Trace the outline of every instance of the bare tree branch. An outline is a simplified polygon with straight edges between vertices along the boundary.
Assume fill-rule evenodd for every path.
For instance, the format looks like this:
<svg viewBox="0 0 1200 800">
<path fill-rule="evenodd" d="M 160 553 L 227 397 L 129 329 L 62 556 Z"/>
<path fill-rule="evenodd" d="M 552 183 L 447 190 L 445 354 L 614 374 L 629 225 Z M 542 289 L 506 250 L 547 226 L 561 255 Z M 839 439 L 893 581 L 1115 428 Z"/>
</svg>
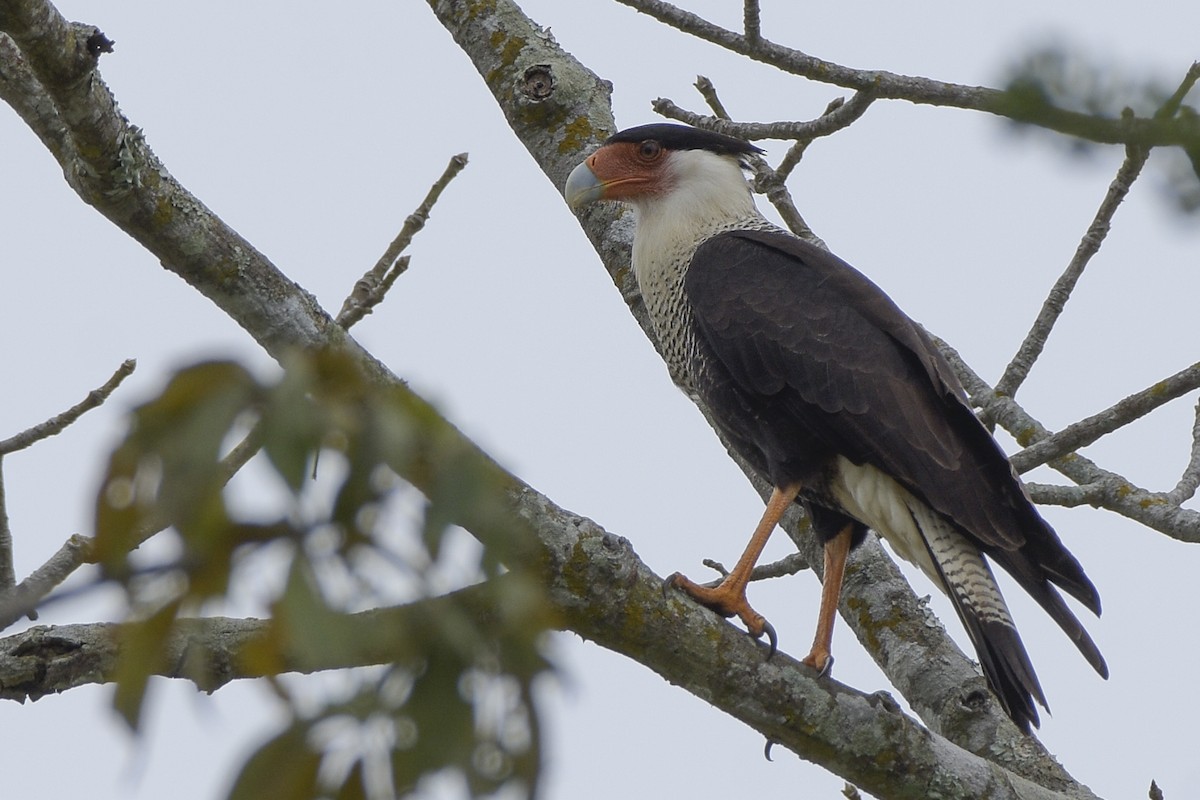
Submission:
<svg viewBox="0 0 1200 800">
<path fill-rule="evenodd" d="M 405 219 L 403 227 L 374 266 L 358 281 L 336 317 L 336 321 L 345 328 L 349 328 L 372 310 L 384 297 L 397 278 L 406 270 L 409 262 L 407 257 L 400 259 L 400 254 L 407 248 L 415 234 L 423 228 L 434 205 L 449 182 L 461 172 L 469 160 L 465 152 L 452 157 L 444 172 L 435 182 L 417 209 Z"/>
<path fill-rule="evenodd" d="M 76 534 L 70 537 L 51 558 L 8 592 L 0 593 L 0 630 L 5 629 L 23 617 L 37 619 L 37 606 L 44 598 L 91 558 L 92 544 L 91 538 Z"/>
<path fill-rule="evenodd" d="M 103 385 L 89 392 L 85 399 L 63 412 L 20 433 L 0 441 L 0 456 L 12 453 L 30 446 L 38 441 L 60 433 L 85 413 L 101 405 L 136 368 L 136 359 L 126 359 Z"/>
<path fill-rule="evenodd" d="M 809 563 L 802 553 L 797 552 L 790 554 L 775 562 L 755 566 L 750 577 L 750 581 L 757 581 L 789 576 L 810 568 Z M 729 574 L 728 570 L 722 563 L 712 559 L 705 559 L 701 562 L 706 566 L 718 572 L 723 578 Z M 718 579 L 706 585 L 715 586 L 721 581 Z"/>
<path fill-rule="evenodd" d="M 753 43 L 758 41 L 761 37 L 761 12 L 758 0 L 744 0 L 744 34 L 748 42 Z"/>
<path fill-rule="evenodd" d="M 1039 356 L 1054 325 L 1061 314 L 1070 295 L 1090 259 L 1098 252 L 1110 228 L 1113 216 L 1149 157 L 1149 148 L 1128 145 L 1125 158 L 1109 188 L 1093 220 L 1066 269 L 1051 289 L 1031 329 L 1003 374 L 996 384 L 995 391 L 1003 395 L 1014 396 Z M 1172 117 L 1177 113 L 1184 98 L 1200 77 L 1200 64 L 1192 64 L 1177 90 L 1154 116 L 1165 119 Z"/>
<path fill-rule="evenodd" d="M 1175 488 L 1167 493 L 1167 500 L 1174 505 L 1180 505 L 1193 497 L 1200 486 L 1200 403 L 1198 403 L 1195 410 L 1195 421 L 1191 432 L 1192 438 L 1192 443 L 1189 460 Z"/>
<path fill-rule="evenodd" d="M 93 390 L 80 402 L 63 412 L 16 435 L 0 441 L 0 467 L 2 467 L 4 456 L 28 447 L 41 440 L 58 434 L 88 411 L 101 405 L 136 368 L 136 360 L 126 359 L 103 385 Z M 13 595 L 16 582 L 13 555 L 13 541 L 7 513 L 2 470 L 0 470 L 0 604 Z M 2 57 L 4 42 L 0 40 L 0 57 Z"/>
<path fill-rule="evenodd" d="M 1010 458 L 1018 472 L 1026 472 L 1042 464 L 1082 448 L 1200 386 L 1200 362 L 1121 400 L 1106 410 L 1081 420 L 1028 446 Z"/>
<path fill-rule="evenodd" d="M 681 108 L 669 99 L 661 98 L 654 100 L 651 107 L 659 114 L 695 126 L 753 141 L 768 139 L 798 139 L 808 141 L 833 134 L 847 127 L 863 115 L 875 98 L 868 89 L 855 93 L 850 101 L 837 104 L 815 119 L 807 121 L 779 121 L 766 123 L 744 122 L 734 122 L 723 116 L 712 117 L 696 114 Z"/>
<path fill-rule="evenodd" d="M 627 609 L 661 593 L 661 580 L 637 560 L 627 542 L 557 508 L 543 508 L 544 498 L 528 495 L 523 510 L 557 530 L 556 556 L 564 557 L 551 590 L 570 629 L 617 650 L 640 651 L 642 660 L 669 680 L 701 687 L 707 699 L 773 740 L 805 757 L 830 762 L 824 742 L 849 730 L 877 732 L 869 737 L 859 737 L 855 748 L 833 756 L 835 772 L 855 774 L 855 783 L 880 796 L 927 797 L 929 791 L 950 799 L 1061 800 L 1077 796 L 1053 791 L 960 749 L 917 725 L 881 696 L 865 694 L 818 676 L 782 653 L 766 661 L 765 649 L 728 624 L 716 623 L 709 612 L 678 597 L 641 624 L 632 624 Z M 21 700 L 112 679 L 119 652 L 120 626 L 111 623 L 34 628 L 0 641 L 0 697 Z M 450 605 L 485 622 L 495 608 L 481 601 L 486 584 L 408 605 L 343 615 L 338 625 L 359 648 L 355 651 L 335 649 L 284 653 L 283 670 L 304 672 L 392 662 L 415 628 Z M 162 675 L 191 680 L 208 692 L 236 679 L 262 676 L 262 661 L 242 657 L 270 629 L 264 620 L 213 618 L 181 620 L 172 634 Z M 566 582 L 602 575 L 605 579 L 587 581 L 584 595 L 566 587 Z M 779 714 L 777 707 L 811 709 L 810 714 Z"/>
<path fill-rule="evenodd" d="M 3 473 L 3 454 L 0 454 L 0 597 L 4 596 L 15 584 L 15 577 L 13 553 L 13 544 L 6 503 Z"/>
<path fill-rule="evenodd" d="M 1153 492 L 1137 486 L 1121 475 L 1104 469 L 1078 453 L 1070 453 L 1048 461 L 1048 465 L 1078 484 L 1079 502 L 1070 502 L 1065 499 L 1073 487 L 1057 487 L 1053 494 L 1059 505 L 1077 505 L 1085 503 L 1113 511 L 1178 540 L 1188 542 L 1200 542 L 1200 513 L 1171 504 L 1165 494 Z M 952 365 L 974 403 L 979 406 L 1020 442 L 1036 443 L 1051 436 L 1051 432 L 1010 397 L 998 394 L 964 362 L 955 350 L 943 341 L 937 339 L 937 344 Z"/>
<path fill-rule="evenodd" d="M 1141 171 L 1149 155 L 1149 150 L 1132 146 L 1127 148 L 1127 155 L 1110 186 L 1093 221 L 1084 235 L 1070 263 L 1051 289 L 1032 327 L 994 389 L 997 393 L 1013 396 L 1024 381 L 1043 348 L 1050 333 L 1062 312 L 1070 295 L 1090 260 L 1098 251 L 1111 226 L 1112 217 Z"/>
<path fill-rule="evenodd" d="M 1019 102 L 1006 92 L 990 88 L 949 83 L 921 77 L 900 75 L 884 71 L 855 69 L 817 58 L 760 37 L 752 41 L 745 36 L 721 27 L 662 0 L 617 0 L 622 3 L 683 32 L 786 72 L 816 81 L 874 93 L 879 99 L 898 99 L 916 103 L 981 111 L 1036 125 L 1093 142 L 1147 146 L 1180 145 L 1193 147 L 1200 143 L 1200 118 L 1146 118 L 1112 119 L 1073 112 L 1047 105 L 1032 107 L 1028 102 Z"/>
</svg>

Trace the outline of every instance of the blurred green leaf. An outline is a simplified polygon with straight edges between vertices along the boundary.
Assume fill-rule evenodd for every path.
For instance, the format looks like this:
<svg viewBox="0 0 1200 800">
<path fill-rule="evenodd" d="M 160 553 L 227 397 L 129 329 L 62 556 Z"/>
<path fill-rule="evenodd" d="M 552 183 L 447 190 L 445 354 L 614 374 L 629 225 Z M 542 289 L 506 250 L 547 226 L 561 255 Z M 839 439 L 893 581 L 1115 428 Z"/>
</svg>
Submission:
<svg viewBox="0 0 1200 800">
<path fill-rule="evenodd" d="M 303 717 L 292 704 L 293 722 L 252 756 L 238 777 L 230 798 L 365 798 L 373 758 L 390 760 L 397 788 L 411 789 L 425 776 L 448 768 L 461 772 L 475 796 L 514 784 L 534 787 L 540 759 L 530 681 L 547 667 L 537 643 L 551 622 L 542 586 L 519 569 L 530 533 L 512 516 L 506 495 L 511 481 L 493 468 L 421 399 L 399 387 L 382 387 L 366 377 L 352 358 L 342 352 L 300 353 L 286 360 L 283 377 L 265 386 L 236 364 L 212 361 L 179 371 L 159 396 L 135 410 L 129 432 L 113 453 L 96 505 L 97 549 L 108 575 L 122 580 L 133 607 L 163 605 L 152 617 L 128 625 L 115 705 L 132 726 L 137 724 L 150 674 L 161 669 L 171 625 L 182 609 L 198 609 L 227 592 L 235 564 L 246 549 L 281 540 L 288 543 L 287 578 L 270 607 L 270 626 L 238 655 L 261 675 L 339 662 L 360 664 L 395 659 L 391 671 L 356 673 L 360 692 L 314 707 L 310 696 Z M 360 579 L 355 570 L 394 570 L 411 591 L 428 591 L 427 571 L 442 567 L 444 532 L 456 525 L 467 525 L 483 544 L 480 566 L 489 583 L 412 605 L 405 614 L 364 618 L 346 614 L 369 600 L 379 574 Z M 289 489 L 279 507 L 243 520 L 225 503 L 223 449 L 252 422 L 269 466 Z M 168 525 L 178 531 L 183 553 L 155 568 L 130 562 L 130 552 L 150 531 Z M 424 516 L 406 531 L 384 531 L 382 522 L 402 518 L 385 513 L 402 480 L 420 489 L 426 499 Z M 364 753 L 342 740 L 309 735 L 322 722 L 360 726 Z M 347 767 L 339 785 L 319 786 L 318 774 L 324 757 Z M 309 480 L 323 456 L 333 455 L 331 473 Z M 455 564 L 458 574 L 474 575 L 469 566 Z M 281 701 L 293 704 L 291 692 L 280 690 Z M 379 727 L 390 728 L 395 736 L 379 737 Z M 149 569 L 155 580 L 133 580 Z"/>
<path fill-rule="evenodd" d="M 330 609 L 324 598 L 309 560 L 300 549 L 294 553 L 283 593 L 273 607 L 272 626 L 279 632 L 275 641 L 288 658 L 292 668 L 302 668 L 306 664 L 317 662 L 316 656 L 327 652 L 346 653 L 355 652 L 353 632 L 347 630 L 342 615 Z"/>
<path fill-rule="evenodd" d="M 308 360 L 298 355 L 288 360 L 288 367 L 282 379 L 267 395 L 260 424 L 264 451 L 275 469 L 294 493 L 299 493 L 309 473 L 309 464 L 321 447 L 329 422 L 321 409 L 311 395 L 314 373 Z"/>
<path fill-rule="evenodd" d="M 1153 117 L 1177 91 L 1186 91 L 1188 87 L 1178 85 L 1188 65 L 1180 65 L 1180 74 L 1167 79 L 1154 75 L 1139 74 L 1115 62 L 1106 54 L 1091 54 L 1065 41 L 1052 41 L 1032 47 L 1014 60 L 1005 77 L 1004 113 L 1020 123 L 1018 130 L 1048 132 L 1038 125 L 1061 118 L 1063 112 L 1072 112 L 1105 121 L 1119 118 L 1128 110 L 1142 118 Z M 1200 169 L 1195 166 L 1200 148 L 1200 140 L 1187 147 L 1160 147 L 1151 163 L 1164 177 L 1157 186 L 1176 210 L 1187 213 L 1200 209 Z M 1073 155 L 1091 155 L 1105 146 L 1084 139 L 1055 133 L 1045 138 L 1065 148 Z M 1193 117 L 1196 111 L 1184 104 L 1179 110 L 1179 118 Z M 1088 123 L 1084 121 L 1078 130 L 1084 135 Z"/>
<path fill-rule="evenodd" d="M 165 646 L 180 607 L 180 599 L 168 603 L 146 619 L 124 623 L 119 634 L 119 655 L 114 677 L 116 686 L 113 701 L 114 708 L 134 731 L 138 730 L 149 679 L 165 662 Z"/>
<path fill-rule="evenodd" d="M 335 796 L 333 800 L 366 800 L 367 796 L 363 772 L 363 765 L 361 761 L 356 761 Z"/>
<path fill-rule="evenodd" d="M 237 418 L 257 400 L 257 386 L 245 368 L 228 362 L 207 362 L 182 370 L 174 376 L 160 396 L 136 409 L 128 435 L 111 457 L 96 503 L 95 554 L 110 575 L 127 575 L 126 555 L 152 526 L 172 524 L 184 535 L 202 539 L 228 523 L 221 494 L 220 449 Z"/>
<path fill-rule="evenodd" d="M 458 691 L 464 665 L 442 648 L 435 648 L 428 653 L 415 680 L 411 696 L 398 715 L 398 720 L 410 722 L 415 729 L 415 739 L 399 743 L 392 753 L 393 778 L 397 792 L 411 791 L 423 775 L 448 767 L 456 767 L 468 773 L 471 767 L 471 756 L 475 743 L 474 715 L 472 706 Z"/>
<path fill-rule="evenodd" d="M 298 720 L 257 750 L 242 768 L 228 796 L 228 800 L 304 800 L 320 797 L 318 777 L 322 756 L 308 745 L 311 723 Z"/>
</svg>

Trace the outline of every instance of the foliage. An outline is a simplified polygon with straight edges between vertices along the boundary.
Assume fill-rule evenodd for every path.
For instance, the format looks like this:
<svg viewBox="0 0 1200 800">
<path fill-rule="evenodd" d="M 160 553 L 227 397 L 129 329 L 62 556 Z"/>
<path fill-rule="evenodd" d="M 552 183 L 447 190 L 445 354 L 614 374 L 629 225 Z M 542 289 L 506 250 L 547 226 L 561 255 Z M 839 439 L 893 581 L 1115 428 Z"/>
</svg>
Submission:
<svg viewBox="0 0 1200 800">
<path fill-rule="evenodd" d="M 530 683 L 547 666 L 537 647 L 548 618 L 537 580 L 499 567 L 524 535 L 506 516 L 486 512 L 506 488 L 474 465 L 471 453 L 443 435 L 403 393 L 371 382 L 346 356 L 326 352 L 294 355 L 279 380 L 265 384 L 235 362 L 206 362 L 178 371 L 159 396 L 135 409 L 128 434 L 112 454 L 96 504 L 95 555 L 106 575 L 126 588 L 132 612 L 123 634 L 114 705 L 130 725 L 137 729 L 150 676 L 168 666 L 170 634 L 180 616 L 197 613 L 229 593 L 236 564 L 269 547 L 284 551 L 287 578 L 271 605 L 268 629 L 241 654 L 249 673 L 266 675 L 318 666 L 365 647 L 383 653 L 389 664 L 360 671 L 349 698 L 324 698 L 315 711 L 301 709 L 312 702 L 276 680 L 275 686 L 291 710 L 291 723 L 248 758 L 230 798 L 389 797 L 412 789 L 423 776 L 450 767 L 461 772 L 475 795 L 510 785 L 532 793 L 538 770 L 538 730 Z M 286 499 L 266 520 L 235 511 L 225 486 L 232 472 L 223 451 L 238 432 L 250 429 Z M 496 521 L 483 535 L 477 577 L 485 581 L 468 592 L 470 602 L 432 596 L 430 576 L 454 522 L 482 515 Z M 348 625 L 347 611 L 379 604 L 388 593 L 376 575 L 382 571 L 416 598 L 406 625 Z M 168 562 L 148 565 L 135 551 L 139 543 L 168 524 L 177 536 L 180 552 Z M 397 540 L 393 507 L 412 495 L 399 476 L 417 479 L 426 498 L 414 528 Z"/>
<path fill-rule="evenodd" d="M 1170 99 L 1174 90 L 1169 81 L 1149 76 L 1135 76 L 1131 70 L 1117 65 L 1108 57 L 1096 57 L 1066 42 L 1052 41 L 1031 48 L 1010 65 L 1004 82 L 1014 118 L 1034 122 L 1051 113 L 1064 110 L 1088 115 L 1097 120 L 1117 119 L 1126 114 L 1153 117 Z M 1164 179 L 1160 185 L 1166 197 L 1177 209 L 1189 213 L 1200 210 L 1200 160 L 1193 146 L 1159 152 Z M 1099 145 L 1084 138 L 1055 136 L 1054 140 L 1076 155 L 1088 155 L 1098 151 Z M 1192 105 L 1181 105 L 1178 112 L 1181 117 L 1195 117 L 1196 111 Z M 1020 130 L 1048 132 L 1034 124 L 1023 124 Z"/>
</svg>

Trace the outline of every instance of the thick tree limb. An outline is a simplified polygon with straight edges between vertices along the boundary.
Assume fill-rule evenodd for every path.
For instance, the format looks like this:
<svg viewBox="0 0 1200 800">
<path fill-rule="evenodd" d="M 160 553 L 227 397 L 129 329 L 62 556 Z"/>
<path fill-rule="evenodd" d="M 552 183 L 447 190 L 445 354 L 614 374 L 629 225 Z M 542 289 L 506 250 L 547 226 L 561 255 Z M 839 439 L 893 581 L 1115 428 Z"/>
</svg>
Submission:
<svg viewBox="0 0 1200 800">
<path fill-rule="evenodd" d="M 854 780 L 856 784 L 881 797 L 1004 798 L 1014 800 L 1063 800 L 1072 796 L 1047 789 L 953 745 L 910 720 L 884 696 L 864 694 L 817 675 L 782 653 L 767 661 L 765 647 L 678 595 L 663 603 L 660 579 L 638 560 L 627 541 L 559 508 L 529 489 L 514 495 L 515 507 L 548 546 L 551 597 L 568 628 L 603 645 L 634 656 L 672 682 L 680 684 L 764 734 L 767 738 Z M 25 700 L 83 685 L 111 681 L 119 652 L 120 626 L 111 623 L 37 628 L 0 640 L 0 698 Z M 439 617 L 450 604 L 485 624 L 495 609 L 483 600 L 488 587 L 483 585 L 403 606 L 345 615 L 339 624 L 359 650 L 286 653 L 282 666 L 285 671 L 305 672 L 391 662 L 404 653 L 405 642 L 429 619 Z M 234 679 L 258 677 L 265 673 L 244 655 L 269 629 L 265 620 L 216 618 L 183 620 L 171 636 L 162 676 L 193 680 L 201 690 L 211 691 Z M 853 742 L 831 754 L 827 743 L 842 738 L 847 730 L 857 731 Z"/>
<path fill-rule="evenodd" d="M 309 294 L 297 287 L 248 242 L 217 217 L 171 176 L 146 143 L 141 131 L 121 114 L 108 88 L 94 71 L 98 54 L 90 53 L 88 43 L 97 29 L 68 24 L 52 5 L 41 0 L 8 0 L 0 6 L 0 31 L 9 35 L 18 47 L 0 47 L 0 95 L 19 95 L 21 103 L 13 107 L 41 139 L 63 145 L 51 152 L 59 159 L 69 184 L 83 199 L 159 258 L 163 264 L 201 292 L 256 338 L 273 357 L 281 358 L 288 349 L 332 342 L 340 346 L 348 338 Z M 30 75 L 38 80 L 40 94 L 30 84 Z"/>
</svg>

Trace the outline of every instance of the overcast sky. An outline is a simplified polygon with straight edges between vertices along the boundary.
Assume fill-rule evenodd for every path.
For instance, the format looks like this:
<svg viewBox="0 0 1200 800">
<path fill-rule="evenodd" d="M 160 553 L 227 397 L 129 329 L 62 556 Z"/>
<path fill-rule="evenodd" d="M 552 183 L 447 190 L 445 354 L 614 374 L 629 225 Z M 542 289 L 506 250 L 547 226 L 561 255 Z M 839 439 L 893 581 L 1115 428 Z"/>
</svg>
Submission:
<svg viewBox="0 0 1200 800">
<path fill-rule="evenodd" d="M 412 265 L 384 306 L 355 329 L 355 336 L 505 465 L 562 505 L 625 537 L 656 572 L 702 574 L 701 559 L 736 560 L 762 505 L 691 404 L 675 389 L 559 196 L 512 135 L 478 75 L 423 3 L 176 2 L 60 2 L 63 15 L 99 26 L 117 44 L 100 69 L 124 111 L 178 180 L 334 312 L 455 152 L 471 156 L 411 248 Z M 800 209 L 831 248 L 880 283 L 913 317 L 955 345 L 983 377 L 995 381 L 1079 241 L 1121 159 L 1115 148 L 1082 159 L 980 114 L 879 101 L 852 128 L 812 146 L 791 182 Z M 36 138 L 8 109 L 0 109 L 0 336 L 5 374 L 0 439 L 74 404 L 130 356 L 139 369 L 110 403 L 58 437 L 4 460 L 4 475 L 19 578 L 44 562 L 72 532 L 87 532 L 97 475 L 130 406 L 153 395 L 174 368 L 206 356 L 267 360 L 236 325 L 76 197 Z M 1108 513 L 1050 508 L 1045 512 L 1102 592 L 1104 618 L 1084 620 L 1109 661 L 1112 680 L 1099 680 L 1043 613 L 1014 588 L 1008 596 L 1052 707 L 1041 736 L 1072 774 L 1105 797 L 1143 797 L 1153 777 L 1171 800 L 1200 796 L 1200 764 L 1194 755 L 1197 551 Z M 760 737 L 632 662 L 563 634 L 553 648 L 562 679 L 547 691 L 547 798 L 737 795 L 838 798 L 841 781 L 781 750 L 766 763 Z M 763 35 L 836 62 L 969 84 L 997 85 L 1011 61 L 1037 43 L 1061 40 L 1172 88 L 1199 53 L 1200 5 L 1161 2 L 1125 4 L 1013 2 L 999 11 L 957 2 L 816 4 L 763 0 Z M 235 684 L 208 698 L 165 680 L 157 685 L 143 740 L 134 743 L 110 710 L 108 688 L 84 688 L 28 705 L 0 704 L 0 766 L 6 798 L 216 798 L 226 789 L 243 751 L 279 721 L 264 687 Z M 1197 219 L 1181 219 L 1163 199 L 1153 157 L 1019 399 L 1044 423 L 1059 428 L 1196 361 Z M 684 36 L 606 0 L 529 0 L 524 9 L 590 68 L 611 81 L 621 127 L 655 120 L 649 101 L 662 95 L 700 111 L 696 73 L 711 76 L 735 118 L 807 120 L 844 92 L 781 75 Z M 1087 452 L 1149 489 L 1171 489 L 1187 460 L 1194 396 Z M 752 587 L 752 602 L 776 624 L 784 650 L 805 652 L 819 601 L 818 583 L 808 573 Z M 836 678 L 867 692 L 889 687 L 842 624 L 835 635 Z M 107 599 L 91 596 L 47 611 L 43 623 L 92 621 L 113 613 Z M 712 0 L 687 6 L 735 26 L 742 4 Z M 933 603 L 957 640 L 966 641 L 947 603 Z M 780 535 L 767 558 L 788 552 Z"/>
</svg>

